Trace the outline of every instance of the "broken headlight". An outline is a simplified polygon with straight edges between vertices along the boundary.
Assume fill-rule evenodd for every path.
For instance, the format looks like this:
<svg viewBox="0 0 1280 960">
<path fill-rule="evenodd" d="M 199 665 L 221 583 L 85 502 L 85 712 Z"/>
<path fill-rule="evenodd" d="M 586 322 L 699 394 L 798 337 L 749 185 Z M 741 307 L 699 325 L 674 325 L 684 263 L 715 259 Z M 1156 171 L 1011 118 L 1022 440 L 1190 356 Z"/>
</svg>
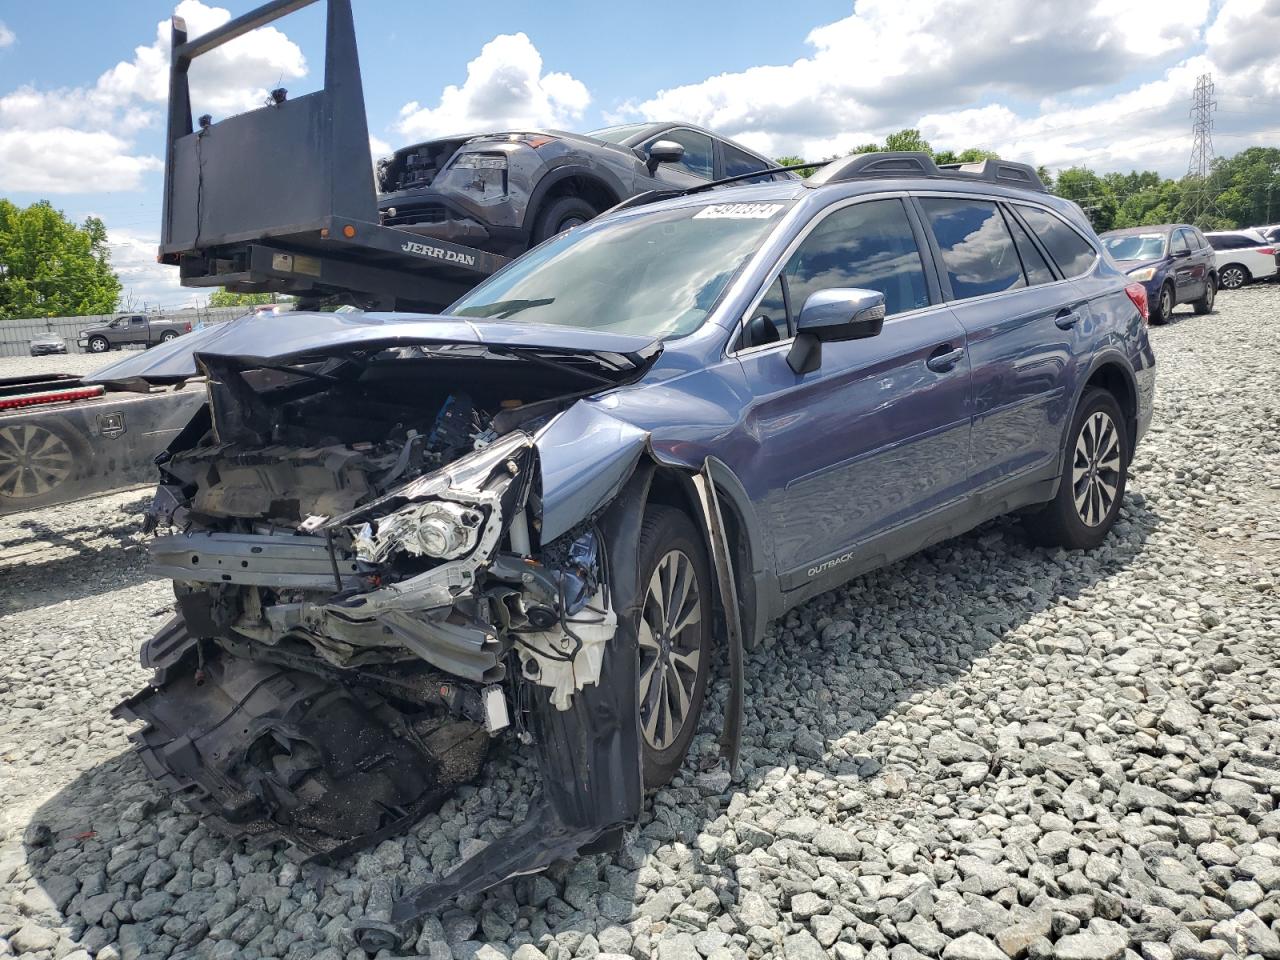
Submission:
<svg viewBox="0 0 1280 960">
<path fill-rule="evenodd" d="M 507 169 L 507 159 L 505 155 L 499 154 L 467 153 L 458 156 L 453 165 L 455 169 L 502 170 Z"/>
<path fill-rule="evenodd" d="M 355 538 L 356 555 L 368 562 L 378 562 L 394 551 L 443 560 L 451 560 L 465 555 L 475 548 L 485 521 L 484 512 L 461 503 L 434 500 L 404 508 L 376 521 L 376 532 L 370 524 L 362 525 Z"/>
</svg>

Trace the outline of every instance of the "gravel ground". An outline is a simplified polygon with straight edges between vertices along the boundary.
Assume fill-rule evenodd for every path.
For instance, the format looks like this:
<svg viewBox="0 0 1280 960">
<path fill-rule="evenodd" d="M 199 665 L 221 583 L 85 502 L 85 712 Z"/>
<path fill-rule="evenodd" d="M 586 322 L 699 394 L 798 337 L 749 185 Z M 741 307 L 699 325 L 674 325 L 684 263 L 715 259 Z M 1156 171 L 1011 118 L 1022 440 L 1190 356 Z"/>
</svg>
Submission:
<svg viewBox="0 0 1280 960">
<path fill-rule="evenodd" d="M 1139 451 L 1122 518 L 1108 544 L 1089 556 L 1031 549 L 1013 520 L 1002 520 L 819 598 L 774 625 L 765 648 L 751 655 L 742 777 L 733 785 L 715 765 L 715 697 L 683 777 L 658 794 L 621 854 L 588 858 L 462 902 L 425 922 L 412 952 L 438 958 L 558 958 L 621 955 L 681 960 L 776 956 L 849 960 L 1136 960 L 1280 959 L 1280 520 L 1280 287 L 1225 294 L 1211 318 L 1178 311 L 1175 324 L 1153 330 L 1161 366 L 1155 426 Z M 500 753 L 483 778 L 411 832 L 334 869 L 292 866 L 278 850 L 249 852 L 224 841 L 156 789 L 127 749 L 125 726 L 108 718 L 109 707 L 145 681 L 135 650 L 167 614 L 170 588 L 145 576 L 135 493 L 0 519 L 0 952 L 79 960 L 174 956 L 357 959 L 347 930 L 359 916 L 386 917 L 393 892 L 432 877 L 522 816 L 535 773 L 517 754 Z"/>
<path fill-rule="evenodd" d="M 56 355 L 37 357 L 0 357 L 0 379 L 17 376 L 63 372 L 84 376 L 120 359 L 125 355 L 124 351 L 114 351 L 105 355 L 83 354 Z"/>
</svg>

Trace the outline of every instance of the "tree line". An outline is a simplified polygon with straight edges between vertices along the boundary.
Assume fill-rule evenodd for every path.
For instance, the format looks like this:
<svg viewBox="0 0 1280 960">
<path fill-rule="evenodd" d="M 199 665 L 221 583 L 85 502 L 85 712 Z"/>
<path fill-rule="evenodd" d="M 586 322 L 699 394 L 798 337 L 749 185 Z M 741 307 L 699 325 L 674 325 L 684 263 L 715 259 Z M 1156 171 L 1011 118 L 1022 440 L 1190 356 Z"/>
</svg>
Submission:
<svg viewBox="0 0 1280 960">
<path fill-rule="evenodd" d="M 1189 223 L 1210 230 L 1266 225 L 1280 221 L 1280 148 L 1250 147 L 1228 158 L 1216 158 L 1208 178 L 1185 176 L 1178 179 L 1162 178 L 1155 170 L 1099 174 L 1084 165 L 1063 169 L 1055 176 L 1042 165 L 1037 170 L 1050 192 L 1079 203 L 1098 232 L 1126 227 L 1171 223 Z M 935 150 L 917 129 L 908 128 L 889 135 L 883 144 L 867 143 L 854 148 L 845 155 L 892 151 L 922 151 L 932 156 L 936 163 L 965 163 L 999 158 L 997 153 L 980 148 Z M 804 162 L 801 157 L 778 157 L 779 165 L 794 165 Z M 800 175 L 807 175 L 817 167 L 800 168 Z M 840 157 L 835 155 L 823 158 L 823 163 Z"/>
<path fill-rule="evenodd" d="M 1254 146 L 1228 158 L 1216 158 L 1209 177 L 1164 178 L 1154 171 L 1099 174 L 1085 166 L 1068 167 L 1055 176 L 1042 166 L 1037 170 L 1051 192 L 1079 203 L 1099 232 L 1124 227 L 1189 221 L 1204 229 L 1227 229 L 1280 222 L 1280 149 Z M 44 199 L 24 208 L 0 197 L 0 319 L 103 314 L 116 310 L 122 284 L 110 264 L 105 225 L 93 215 L 77 225 Z M 889 135 L 884 142 L 858 145 L 850 154 L 890 151 L 924 151 L 938 163 L 974 162 L 999 156 L 994 152 L 976 147 L 959 150 L 933 148 L 917 129 L 908 128 Z M 211 305 L 246 305 L 270 301 L 270 294 L 238 294 L 221 291 L 212 294 Z M 790 166 L 804 162 L 799 157 L 781 157 L 777 163 Z M 817 167 L 798 170 L 805 176 Z"/>
</svg>

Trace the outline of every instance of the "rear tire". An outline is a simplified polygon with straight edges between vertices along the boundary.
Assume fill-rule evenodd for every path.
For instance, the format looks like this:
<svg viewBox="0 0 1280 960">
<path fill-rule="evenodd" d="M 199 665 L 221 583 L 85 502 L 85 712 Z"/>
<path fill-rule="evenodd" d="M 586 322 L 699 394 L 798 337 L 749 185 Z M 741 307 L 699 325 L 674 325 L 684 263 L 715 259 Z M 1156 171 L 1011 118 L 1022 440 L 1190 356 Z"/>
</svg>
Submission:
<svg viewBox="0 0 1280 960">
<path fill-rule="evenodd" d="M 1125 492 L 1128 466 L 1132 455 L 1129 434 L 1121 408 L 1112 393 L 1099 388 L 1088 388 L 1081 400 L 1069 432 L 1057 496 L 1041 510 L 1024 518 L 1025 527 L 1033 540 L 1044 546 L 1058 546 L 1068 549 L 1093 549 L 1102 543 L 1114 524 Z"/>
<path fill-rule="evenodd" d="M 638 565 L 642 601 L 637 631 L 639 642 L 638 701 L 645 787 L 650 790 L 668 783 L 679 769 L 698 726 L 710 666 L 712 618 L 712 595 L 708 561 L 702 536 L 686 514 L 668 506 L 650 506 L 643 523 L 638 548 Z"/>
<path fill-rule="evenodd" d="M 1207 279 L 1205 292 L 1202 297 L 1192 302 L 1194 312 L 1198 315 L 1204 315 L 1212 312 L 1216 296 L 1217 283 L 1215 277 L 1211 276 Z"/>
<path fill-rule="evenodd" d="M 161 335 L 160 340 L 161 343 L 169 342 L 177 338 L 179 334 L 174 331 L 166 331 Z"/>
<path fill-rule="evenodd" d="M 563 196 L 550 201 L 538 215 L 533 233 L 534 243 L 538 243 L 591 219 L 599 213 L 588 201 L 576 196 Z"/>
<path fill-rule="evenodd" d="M 1150 309 L 1149 322 L 1153 324 L 1161 324 L 1169 322 L 1170 317 L 1175 304 L 1175 297 L 1174 290 L 1171 284 L 1165 282 Z"/>
<path fill-rule="evenodd" d="M 1245 286 L 1251 279 L 1250 272 L 1241 264 L 1229 264 L 1219 270 L 1219 285 L 1222 289 L 1235 290 Z"/>
</svg>

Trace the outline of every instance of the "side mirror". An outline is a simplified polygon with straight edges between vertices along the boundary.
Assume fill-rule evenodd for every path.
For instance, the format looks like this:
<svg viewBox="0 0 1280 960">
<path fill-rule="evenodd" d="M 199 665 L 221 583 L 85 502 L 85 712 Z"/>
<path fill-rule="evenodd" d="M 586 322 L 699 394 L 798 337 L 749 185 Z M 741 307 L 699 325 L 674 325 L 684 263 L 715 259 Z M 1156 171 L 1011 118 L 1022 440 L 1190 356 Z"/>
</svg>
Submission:
<svg viewBox="0 0 1280 960">
<path fill-rule="evenodd" d="M 1174 251 L 1172 255 L 1174 259 L 1181 259 L 1189 257 L 1192 252 L 1188 249 Z"/>
<path fill-rule="evenodd" d="M 658 140 L 649 146 L 647 150 L 647 160 L 646 164 L 650 175 L 655 174 L 658 166 L 663 163 L 670 163 L 679 162 L 683 157 L 685 151 L 684 146 L 674 141 L 666 140 Z"/>
<path fill-rule="evenodd" d="M 856 288 L 833 288 L 814 292 L 808 297 L 801 310 L 797 323 L 797 333 L 788 357 L 788 364 L 796 374 L 810 373 L 821 364 L 821 343 L 854 340 L 877 336 L 881 332 L 886 312 L 884 295 L 878 291 Z"/>
</svg>

